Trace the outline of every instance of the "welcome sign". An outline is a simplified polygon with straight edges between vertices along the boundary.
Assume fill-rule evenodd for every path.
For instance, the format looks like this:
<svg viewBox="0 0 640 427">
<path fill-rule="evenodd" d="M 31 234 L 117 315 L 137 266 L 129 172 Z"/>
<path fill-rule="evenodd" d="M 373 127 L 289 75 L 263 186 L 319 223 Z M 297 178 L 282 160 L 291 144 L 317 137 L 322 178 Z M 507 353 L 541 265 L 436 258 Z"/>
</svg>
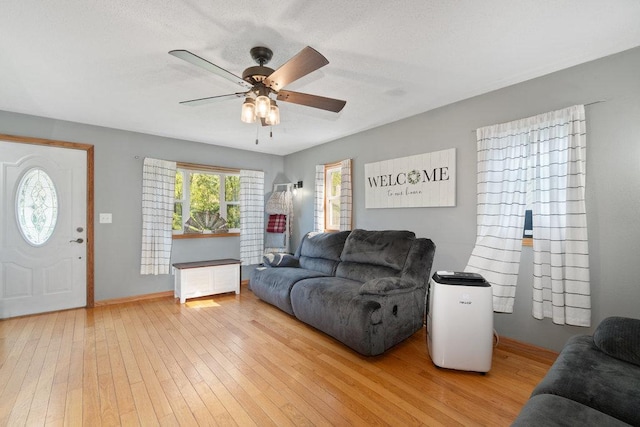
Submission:
<svg viewBox="0 0 640 427">
<path fill-rule="evenodd" d="M 439 207 L 455 206 L 456 172 L 456 154 L 455 148 L 441 151 L 394 159 L 373 163 L 365 164 L 365 208 Z"/>
</svg>

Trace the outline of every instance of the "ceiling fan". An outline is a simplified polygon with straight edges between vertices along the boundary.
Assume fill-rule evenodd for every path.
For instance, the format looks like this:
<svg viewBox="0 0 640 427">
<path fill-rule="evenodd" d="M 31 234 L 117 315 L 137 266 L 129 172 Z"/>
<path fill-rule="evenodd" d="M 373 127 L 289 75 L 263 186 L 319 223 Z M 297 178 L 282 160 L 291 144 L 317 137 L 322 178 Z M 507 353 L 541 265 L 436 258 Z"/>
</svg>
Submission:
<svg viewBox="0 0 640 427">
<path fill-rule="evenodd" d="M 258 65 L 246 68 L 240 77 L 186 50 L 173 50 L 168 53 L 233 82 L 242 87 L 246 91 L 179 102 L 183 105 L 195 106 L 226 99 L 246 97 L 242 107 L 241 121 L 251 123 L 260 120 L 263 126 L 270 125 L 276 125 L 280 122 L 279 111 L 276 101 L 288 102 L 334 112 L 341 112 L 347 101 L 303 93 L 285 90 L 286 86 L 329 63 L 325 57 L 314 49 L 308 46 L 275 70 L 265 66 L 271 59 L 273 55 L 272 50 L 266 47 L 259 46 L 251 49 L 250 54 Z M 271 93 L 275 95 L 276 100 L 270 98 Z"/>
</svg>

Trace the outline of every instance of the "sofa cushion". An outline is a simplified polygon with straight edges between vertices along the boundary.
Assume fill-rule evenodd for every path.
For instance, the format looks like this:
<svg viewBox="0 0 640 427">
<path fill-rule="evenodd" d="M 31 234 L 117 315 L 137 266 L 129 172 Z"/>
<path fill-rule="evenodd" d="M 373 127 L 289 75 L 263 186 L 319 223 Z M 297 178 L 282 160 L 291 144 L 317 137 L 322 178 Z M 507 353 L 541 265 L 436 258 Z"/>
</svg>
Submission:
<svg viewBox="0 0 640 427">
<path fill-rule="evenodd" d="M 291 305 L 290 294 L 292 287 L 300 280 L 311 277 L 320 277 L 325 275 L 321 272 L 299 268 L 285 267 L 271 268 L 259 267 L 254 270 L 250 280 L 249 287 L 256 296 L 288 313 L 293 315 L 293 310 Z"/>
<path fill-rule="evenodd" d="M 377 278 L 390 277 L 399 277 L 401 272 L 389 267 L 369 264 L 365 264 L 354 262 L 345 261 L 339 263 L 336 270 L 335 275 L 342 278 L 353 280 L 363 283 Z"/>
<path fill-rule="evenodd" d="M 623 362 L 606 354 L 598 349 L 594 343 L 593 338 L 587 335 L 579 335 L 570 338 L 547 374 L 534 390 L 532 395 L 547 394 L 559 395 L 595 409 L 632 425 L 640 425 L 640 387 L 638 387 L 638 378 L 640 378 L 640 367 L 629 363 Z"/>
<path fill-rule="evenodd" d="M 328 275 L 334 275 L 345 242 L 349 234 L 348 230 L 343 232 L 329 233 L 308 233 L 303 239 L 297 253 L 299 257 L 301 267 L 306 269 L 318 271 Z"/>
<path fill-rule="evenodd" d="M 602 351 L 608 355 L 615 358 L 640 366 L 640 319 L 636 319 L 620 317 L 610 317 L 603 320 L 597 327 L 593 337 L 595 345 Z"/>
<path fill-rule="evenodd" d="M 393 293 L 405 292 L 414 289 L 416 285 L 413 281 L 405 280 L 395 277 L 383 277 L 370 280 L 364 283 L 358 292 L 363 295 L 387 295 Z"/>
<path fill-rule="evenodd" d="M 378 348 L 383 342 L 382 332 L 379 327 L 381 322 L 380 304 L 374 301 L 364 299 L 359 293 L 361 283 L 338 277 L 303 279 L 293 287 L 291 294 L 291 301 L 295 316 L 300 320 L 316 328 L 337 339 L 358 352 L 365 355 L 381 354 L 385 347 Z"/>
<path fill-rule="evenodd" d="M 316 328 L 337 339 L 361 354 L 368 356 L 378 355 L 407 338 L 423 327 L 425 287 L 404 292 L 389 292 L 383 295 L 373 294 L 362 294 L 360 290 L 362 286 L 361 282 L 338 277 L 324 277 L 301 280 L 294 285 L 291 291 L 291 302 L 295 316 L 300 320 Z"/>
<path fill-rule="evenodd" d="M 346 240 L 349 235 L 348 231 L 343 232 L 329 233 L 312 232 L 307 234 L 303 239 L 300 249 L 300 256 L 329 259 L 332 260 L 339 261 Z"/>
<path fill-rule="evenodd" d="M 512 427 L 523 427 L 527 426 L 536 427 L 542 426 L 551 427 L 596 426 L 601 427 L 628 426 L 628 424 L 594 409 L 569 399 L 559 396 L 547 394 L 541 394 L 533 397 L 527 402 L 512 425 Z"/>
<path fill-rule="evenodd" d="M 402 270 L 410 249 L 415 238 L 415 233 L 408 231 L 371 231 L 356 229 L 351 232 L 346 240 L 340 257 L 342 261 L 374 265 L 391 268 L 397 270 Z"/>
</svg>

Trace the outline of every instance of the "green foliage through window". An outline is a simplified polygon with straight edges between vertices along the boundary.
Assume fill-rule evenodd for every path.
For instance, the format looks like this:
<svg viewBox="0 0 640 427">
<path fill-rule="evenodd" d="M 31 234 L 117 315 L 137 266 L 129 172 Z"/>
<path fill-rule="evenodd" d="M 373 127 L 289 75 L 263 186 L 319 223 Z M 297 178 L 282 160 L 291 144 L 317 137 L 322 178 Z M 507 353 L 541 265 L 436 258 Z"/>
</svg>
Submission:
<svg viewBox="0 0 640 427">
<path fill-rule="evenodd" d="M 230 174 L 204 171 L 197 171 L 186 169 L 177 169 L 176 176 L 175 201 L 173 220 L 173 230 L 187 234 L 200 233 L 223 233 L 240 228 L 240 216 L 239 195 L 240 183 L 239 176 Z"/>
<path fill-rule="evenodd" d="M 340 204 L 341 182 L 341 171 L 339 166 L 324 169 L 325 171 L 325 186 L 326 190 L 325 197 L 326 201 L 325 212 L 325 229 L 332 230 L 338 230 L 340 226 Z"/>
</svg>

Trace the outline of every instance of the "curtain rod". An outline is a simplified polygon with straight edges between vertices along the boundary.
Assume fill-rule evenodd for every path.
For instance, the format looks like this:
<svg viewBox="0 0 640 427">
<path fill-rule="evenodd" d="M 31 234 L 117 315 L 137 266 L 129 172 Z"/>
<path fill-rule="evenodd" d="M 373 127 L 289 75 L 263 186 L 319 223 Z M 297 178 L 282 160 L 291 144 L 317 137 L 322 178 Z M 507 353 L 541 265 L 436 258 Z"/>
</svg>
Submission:
<svg viewBox="0 0 640 427">
<path fill-rule="evenodd" d="M 207 170 L 211 171 L 225 173 L 223 172 L 232 173 L 238 173 L 243 170 L 267 173 L 262 170 L 251 169 L 243 168 L 235 168 L 223 167 L 208 165 L 185 162 L 176 161 L 176 166 L 180 168 L 196 170 Z M 135 155 L 134 157 L 135 161 L 140 159 L 140 155 Z"/>
<path fill-rule="evenodd" d="M 607 102 L 607 100 L 597 100 L 599 101 L 595 101 L 585 104 L 583 104 L 585 107 L 590 106 L 595 104 Z M 471 133 L 474 133 L 478 130 L 476 129 L 472 130 L 471 129 Z M 492 125 L 487 125 L 490 126 Z M 482 127 L 484 127 L 483 125 Z"/>
<path fill-rule="evenodd" d="M 216 166 L 183 162 L 178 161 L 176 164 L 178 168 L 193 170 L 199 170 L 225 173 L 240 173 L 242 170 L 258 172 L 265 172 L 261 170 L 242 168 L 233 168 Z"/>
<path fill-rule="evenodd" d="M 202 164 L 198 164 L 183 162 L 176 162 L 177 167 L 180 168 L 192 170 L 200 170 L 213 172 L 230 173 L 239 173 L 240 169 L 207 165 Z"/>
</svg>

